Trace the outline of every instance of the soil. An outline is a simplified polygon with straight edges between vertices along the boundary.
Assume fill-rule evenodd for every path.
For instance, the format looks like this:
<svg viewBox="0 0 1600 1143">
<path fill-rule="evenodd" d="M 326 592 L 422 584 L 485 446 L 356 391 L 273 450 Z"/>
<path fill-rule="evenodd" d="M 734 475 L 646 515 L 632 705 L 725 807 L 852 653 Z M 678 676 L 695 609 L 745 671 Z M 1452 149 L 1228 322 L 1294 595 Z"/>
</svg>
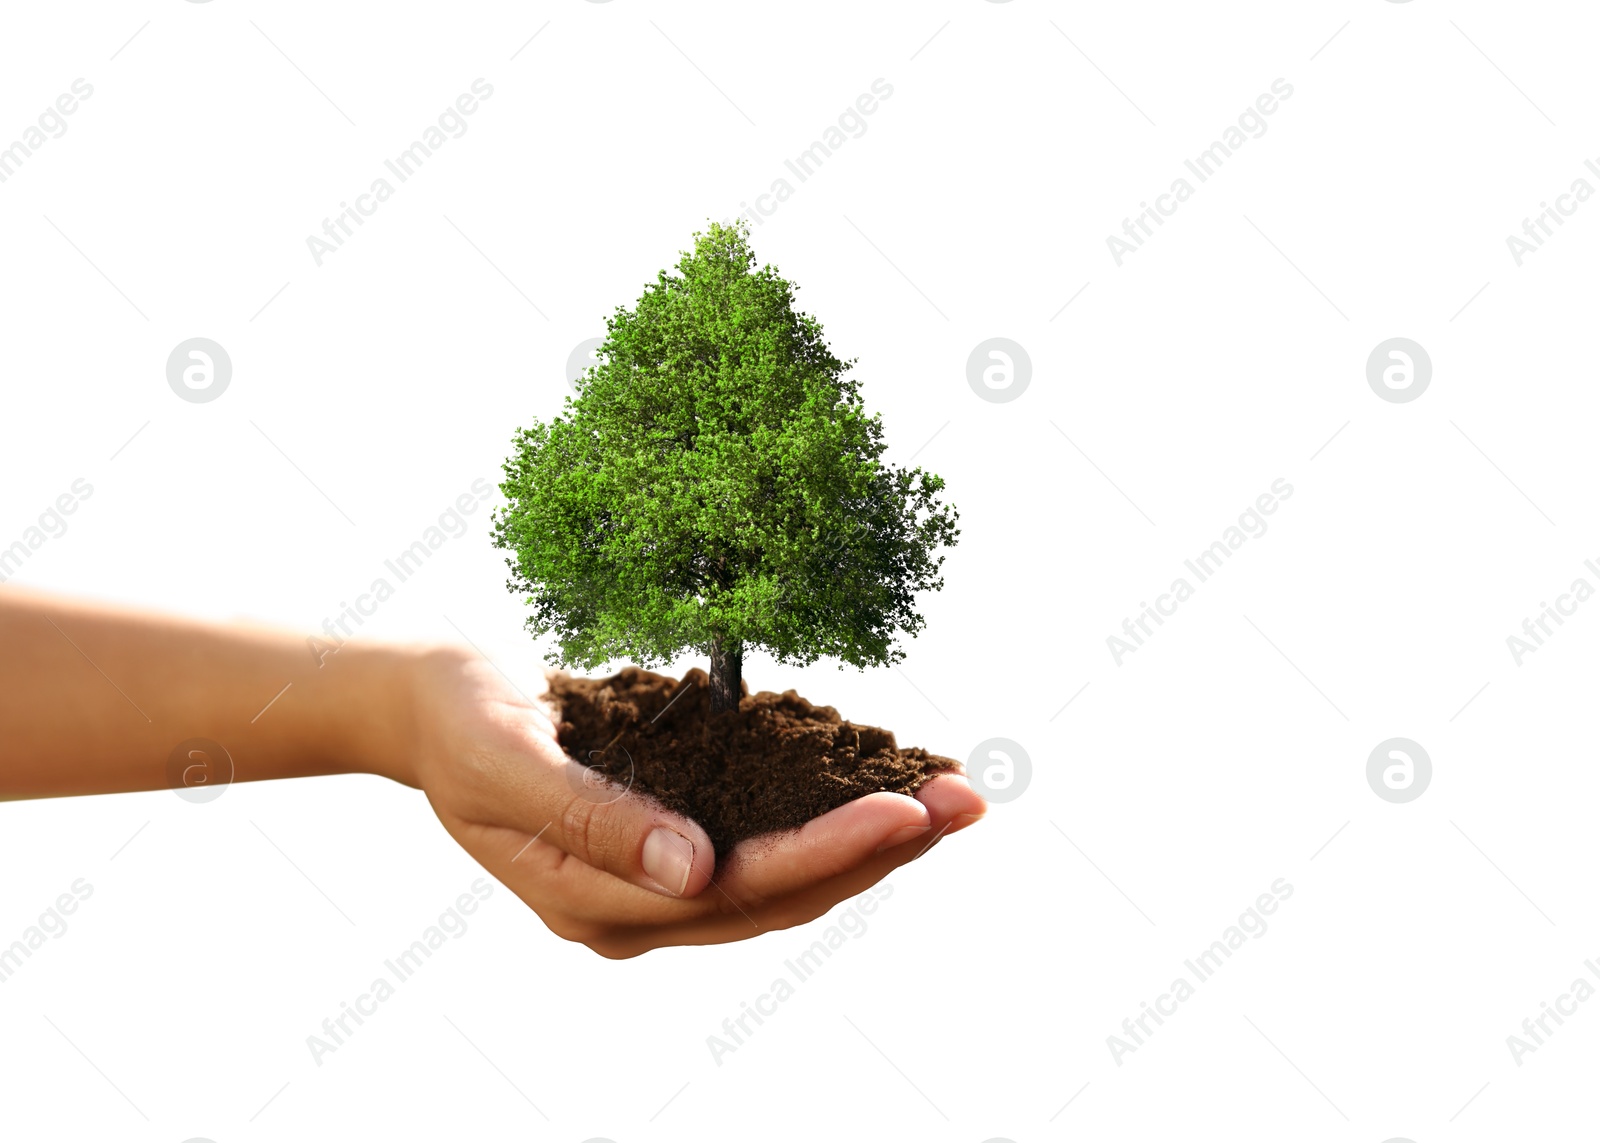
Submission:
<svg viewBox="0 0 1600 1143">
<path fill-rule="evenodd" d="M 692 668 L 681 681 L 631 666 L 609 679 L 587 679 L 558 674 L 550 680 L 550 701 L 558 713 L 558 738 L 566 752 L 620 784 L 627 784 L 700 823 L 721 857 L 741 840 L 796 827 L 853 799 L 879 790 L 911 794 L 936 773 L 961 769 L 959 762 L 916 748 L 898 748 L 893 732 L 844 720 L 833 707 L 813 705 L 794 691 L 750 693 L 745 684 L 739 710 L 711 714 L 708 674 Z"/>
</svg>

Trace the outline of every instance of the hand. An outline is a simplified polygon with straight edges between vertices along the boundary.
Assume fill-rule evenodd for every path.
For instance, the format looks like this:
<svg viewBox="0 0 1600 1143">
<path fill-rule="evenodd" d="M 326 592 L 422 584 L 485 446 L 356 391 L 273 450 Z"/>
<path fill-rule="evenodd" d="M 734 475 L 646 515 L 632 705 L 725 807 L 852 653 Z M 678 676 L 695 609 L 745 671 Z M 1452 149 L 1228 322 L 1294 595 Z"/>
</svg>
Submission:
<svg viewBox="0 0 1600 1143">
<path fill-rule="evenodd" d="M 661 946 L 733 941 L 811 921 L 984 814 L 985 803 L 959 774 L 940 774 L 924 784 L 915 797 L 880 792 L 855 800 L 789 832 L 736 845 L 714 881 L 716 856 L 703 828 L 637 791 L 584 790 L 584 769 L 559 746 L 549 711 L 508 684 L 491 665 L 463 650 L 429 651 L 417 660 L 413 671 L 416 752 L 396 778 L 422 787 L 447 831 L 482 865 L 533 909 L 553 932 L 611 958 L 631 957 Z"/>
</svg>

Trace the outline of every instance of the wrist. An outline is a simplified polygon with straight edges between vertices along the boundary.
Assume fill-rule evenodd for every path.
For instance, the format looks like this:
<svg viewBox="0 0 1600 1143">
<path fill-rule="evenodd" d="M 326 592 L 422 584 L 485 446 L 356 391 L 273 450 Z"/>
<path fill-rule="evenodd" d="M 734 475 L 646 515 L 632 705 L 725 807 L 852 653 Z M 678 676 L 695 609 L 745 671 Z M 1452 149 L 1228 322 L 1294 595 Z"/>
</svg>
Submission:
<svg viewBox="0 0 1600 1143">
<path fill-rule="evenodd" d="M 418 740 L 414 702 L 421 665 L 428 655 L 427 649 L 404 646 L 371 646 L 349 645 L 325 662 L 329 724 L 334 728 L 329 741 L 339 769 L 345 772 L 374 774 L 416 787 L 416 744 Z"/>
</svg>

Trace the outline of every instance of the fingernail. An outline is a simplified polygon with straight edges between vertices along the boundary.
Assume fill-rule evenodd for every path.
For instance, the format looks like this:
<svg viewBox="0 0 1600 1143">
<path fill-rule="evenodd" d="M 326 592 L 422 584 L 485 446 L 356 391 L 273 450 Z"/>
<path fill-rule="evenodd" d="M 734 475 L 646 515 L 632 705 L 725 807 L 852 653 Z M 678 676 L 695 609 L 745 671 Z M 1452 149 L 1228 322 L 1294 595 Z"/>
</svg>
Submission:
<svg viewBox="0 0 1600 1143">
<path fill-rule="evenodd" d="M 954 818 L 951 827 L 951 832 L 964 828 L 980 820 L 985 815 L 979 814 L 962 814 Z"/>
<path fill-rule="evenodd" d="M 903 844 L 928 832 L 931 826 L 925 825 L 908 825 L 897 830 L 882 842 L 876 850 L 880 853 L 887 849 Z"/>
<path fill-rule="evenodd" d="M 687 838 L 667 827 L 657 827 L 649 834 L 643 847 L 642 864 L 645 872 L 666 892 L 680 897 L 686 887 L 693 864 L 694 846 Z"/>
</svg>

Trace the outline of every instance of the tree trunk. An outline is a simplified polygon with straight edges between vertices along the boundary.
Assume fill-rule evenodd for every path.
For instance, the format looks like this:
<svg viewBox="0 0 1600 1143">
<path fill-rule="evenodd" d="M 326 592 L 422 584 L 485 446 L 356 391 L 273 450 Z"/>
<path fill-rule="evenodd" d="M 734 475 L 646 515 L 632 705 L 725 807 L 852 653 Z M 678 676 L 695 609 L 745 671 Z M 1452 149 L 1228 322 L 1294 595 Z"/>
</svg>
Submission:
<svg viewBox="0 0 1600 1143">
<path fill-rule="evenodd" d="M 712 713 L 737 710 L 742 696 L 741 678 L 742 656 L 742 646 L 714 635 L 711 646 L 709 675 Z"/>
</svg>

